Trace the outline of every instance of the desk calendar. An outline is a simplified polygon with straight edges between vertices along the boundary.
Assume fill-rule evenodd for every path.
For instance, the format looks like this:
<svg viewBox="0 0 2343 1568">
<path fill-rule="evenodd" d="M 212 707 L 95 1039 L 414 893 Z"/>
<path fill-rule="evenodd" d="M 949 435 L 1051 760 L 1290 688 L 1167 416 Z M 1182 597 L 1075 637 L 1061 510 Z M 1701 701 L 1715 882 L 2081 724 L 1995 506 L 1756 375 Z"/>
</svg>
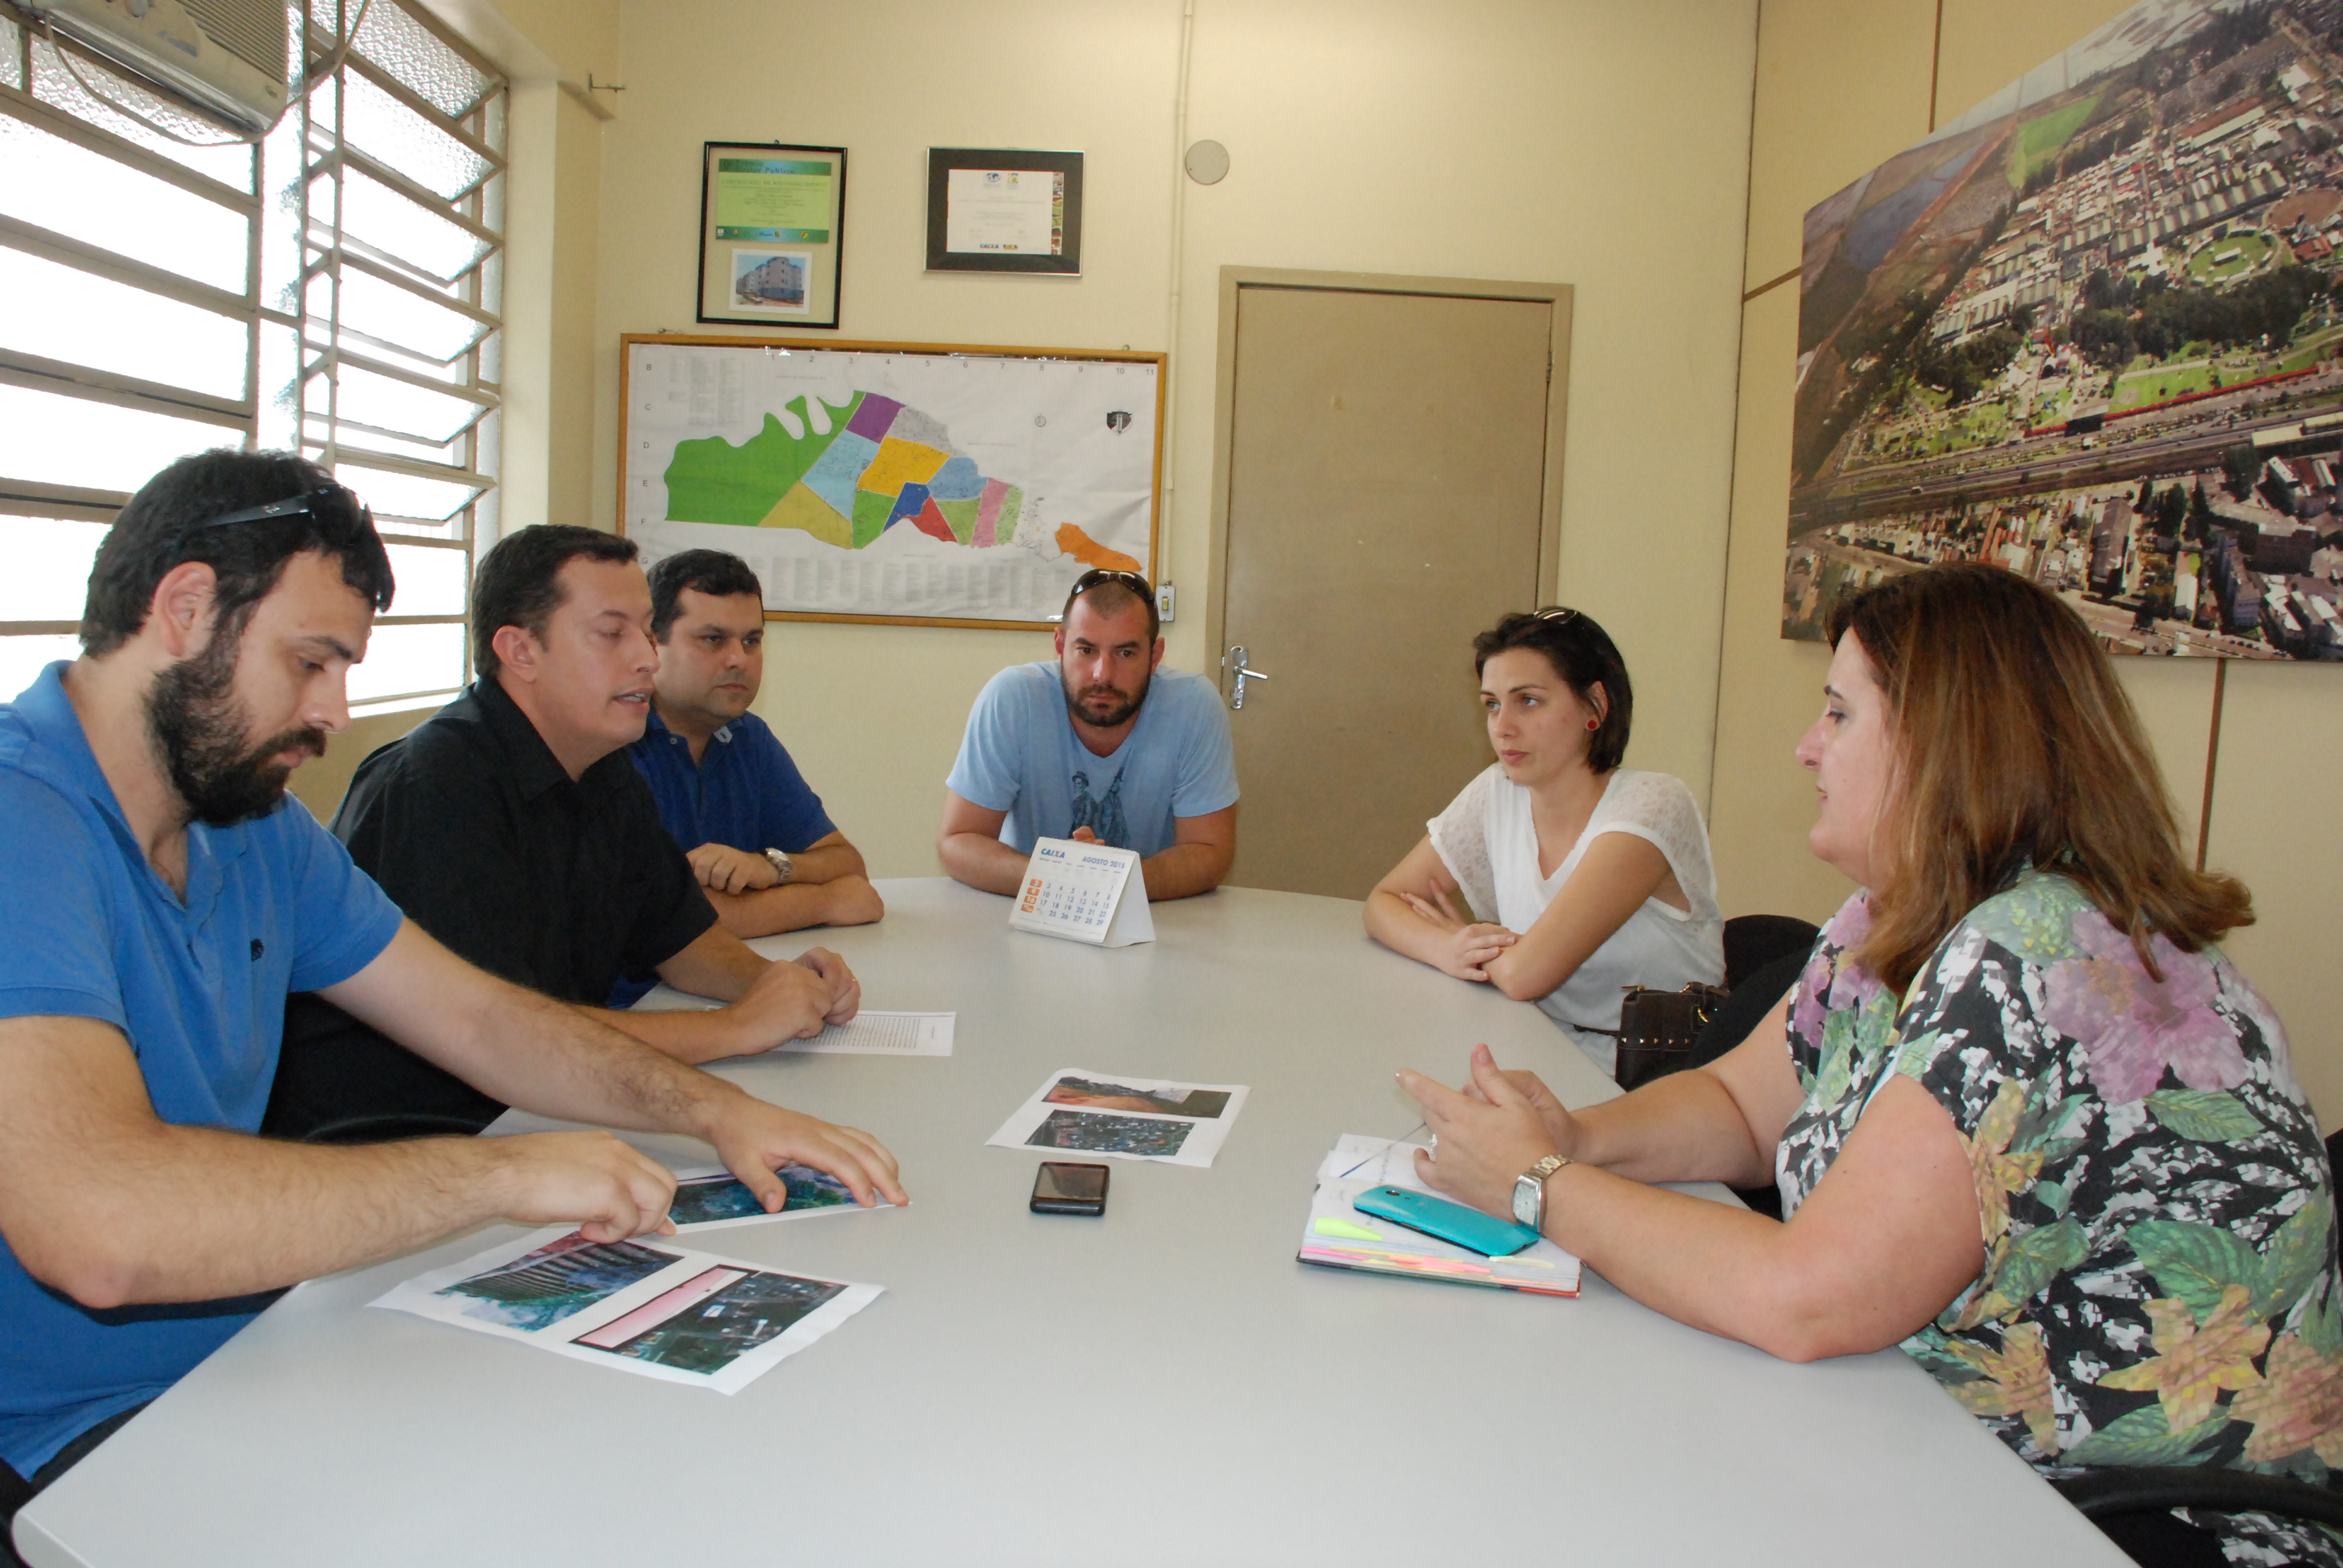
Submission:
<svg viewBox="0 0 2343 1568">
<path fill-rule="evenodd" d="M 1137 852 L 1102 845 L 1045 838 L 1037 841 L 1010 916 L 1011 929 L 1108 947 L 1119 947 L 1153 940 L 1152 925 Z"/>
</svg>

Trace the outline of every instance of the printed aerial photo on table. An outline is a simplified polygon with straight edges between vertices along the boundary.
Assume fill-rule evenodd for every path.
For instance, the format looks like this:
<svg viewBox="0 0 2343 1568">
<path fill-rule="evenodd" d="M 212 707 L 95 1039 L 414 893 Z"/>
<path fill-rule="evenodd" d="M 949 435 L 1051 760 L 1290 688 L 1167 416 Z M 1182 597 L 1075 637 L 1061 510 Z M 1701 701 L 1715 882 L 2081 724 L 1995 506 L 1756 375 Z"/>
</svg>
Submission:
<svg viewBox="0 0 2343 1568">
<path fill-rule="evenodd" d="M 669 1216 L 679 1227 L 738 1220 L 770 1218 L 756 1192 L 729 1172 L 679 1180 Z M 840 1179 L 809 1167 L 790 1163 L 777 1171 L 787 1191 L 782 1213 L 853 1205 L 851 1191 Z"/>
<path fill-rule="evenodd" d="M 1096 1081 L 1078 1077 L 1060 1079 L 1044 1095 L 1044 1101 L 1108 1110 L 1121 1110 L 1192 1118 L 1216 1118 L 1222 1115 L 1232 1097 L 1229 1091 L 1194 1089 L 1171 1090 L 1149 1090 L 1107 1081 Z"/>
<path fill-rule="evenodd" d="M 694 1373 L 711 1374 L 774 1339 L 847 1288 L 844 1284 L 759 1271 L 719 1268 L 683 1284 L 626 1316 L 578 1338 L 580 1345 Z"/>
<path fill-rule="evenodd" d="M 464 1315 L 530 1332 L 547 1328 L 655 1274 L 677 1261 L 675 1255 L 627 1241 L 597 1243 L 574 1231 L 511 1262 L 443 1288 L 437 1294 L 465 1300 Z"/>
<path fill-rule="evenodd" d="M 759 573 L 772 611 L 1038 621 L 1058 613 L 1071 582 L 1091 567 L 1148 572 L 1152 554 L 1156 376 L 1154 364 L 928 353 L 831 351 L 635 341 L 629 347 L 625 526 L 652 559 L 689 548 L 714 548 L 741 556 Z"/>
<path fill-rule="evenodd" d="M 1178 1154 L 1196 1124 L 1187 1121 L 1053 1111 L 1025 1141 L 1031 1146 L 1168 1158 Z"/>
<path fill-rule="evenodd" d="M 2343 660 L 2343 0 L 2228 5 L 2149 0 L 1809 210 L 1805 220 L 1790 505 L 1782 626 L 1785 638 L 1824 638 L 1833 605 L 1849 592 L 1940 560 L 1991 561 L 2041 583 L 2072 604 L 2111 653 Z"/>
</svg>

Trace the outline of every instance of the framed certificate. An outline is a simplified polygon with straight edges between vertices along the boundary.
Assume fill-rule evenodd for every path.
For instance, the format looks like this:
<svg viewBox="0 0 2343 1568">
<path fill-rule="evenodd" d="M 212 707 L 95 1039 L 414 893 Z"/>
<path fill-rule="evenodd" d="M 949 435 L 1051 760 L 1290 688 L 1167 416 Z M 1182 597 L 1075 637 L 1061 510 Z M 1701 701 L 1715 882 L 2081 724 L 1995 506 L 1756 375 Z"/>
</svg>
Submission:
<svg viewBox="0 0 2343 1568">
<path fill-rule="evenodd" d="M 836 329 L 839 320 L 846 157 L 845 148 L 711 142 L 704 144 L 698 321 Z"/>
<path fill-rule="evenodd" d="M 928 269 L 1080 275 L 1083 153 L 1078 152 L 931 148 L 930 154 L 926 265 Z"/>
</svg>

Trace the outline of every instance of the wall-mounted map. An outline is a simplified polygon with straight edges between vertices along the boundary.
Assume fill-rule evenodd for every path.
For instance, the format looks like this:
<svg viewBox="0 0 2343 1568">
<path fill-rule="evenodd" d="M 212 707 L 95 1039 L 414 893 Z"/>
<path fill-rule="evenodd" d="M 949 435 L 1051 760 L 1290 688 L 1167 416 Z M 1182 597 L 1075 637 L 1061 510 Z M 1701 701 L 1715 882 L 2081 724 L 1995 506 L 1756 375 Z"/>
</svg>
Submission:
<svg viewBox="0 0 2343 1568">
<path fill-rule="evenodd" d="M 630 334 L 623 339 L 621 529 L 641 544 L 648 561 L 690 548 L 719 548 L 745 558 L 764 582 L 768 612 L 800 618 L 1041 627 L 1059 612 L 1073 579 L 1093 566 L 1154 573 L 1161 355 L 827 343 Z"/>
<path fill-rule="evenodd" d="M 1949 558 L 1991 560 L 2059 592 L 2112 652 L 2299 659 L 2343 659 L 2343 5 L 2335 0 L 2147 0 L 1805 214 L 1783 635 L 1819 638 L 1838 598 L 1892 574 Z"/>
</svg>

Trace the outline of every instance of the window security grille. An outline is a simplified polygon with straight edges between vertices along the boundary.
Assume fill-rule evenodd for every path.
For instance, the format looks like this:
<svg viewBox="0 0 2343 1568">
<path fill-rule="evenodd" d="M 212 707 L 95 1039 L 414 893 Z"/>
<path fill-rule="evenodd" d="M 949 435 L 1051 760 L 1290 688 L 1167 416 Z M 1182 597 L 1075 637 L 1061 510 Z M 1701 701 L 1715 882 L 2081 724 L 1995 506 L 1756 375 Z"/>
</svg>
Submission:
<svg viewBox="0 0 2343 1568">
<path fill-rule="evenodd" d="M 403 706 L 453 690 L 469 677 L 463 617 L 475 537 L 495 527 L 507 98 L 504 81 L 421 8 L 389 0 L 291 0 L 288 66 L 309 89 L 258 144 L 242 140 L 147 89 L 0 1 L 0 701 L 15 694 L 50 659 L 71 657 L 90 561 L 111 516 L 146 478 L 179 454 L 218 446 L 300 447 L 370 502 L 388 542 L 399 589 L 349 688 L 361 710 Z"/>
</svg>

